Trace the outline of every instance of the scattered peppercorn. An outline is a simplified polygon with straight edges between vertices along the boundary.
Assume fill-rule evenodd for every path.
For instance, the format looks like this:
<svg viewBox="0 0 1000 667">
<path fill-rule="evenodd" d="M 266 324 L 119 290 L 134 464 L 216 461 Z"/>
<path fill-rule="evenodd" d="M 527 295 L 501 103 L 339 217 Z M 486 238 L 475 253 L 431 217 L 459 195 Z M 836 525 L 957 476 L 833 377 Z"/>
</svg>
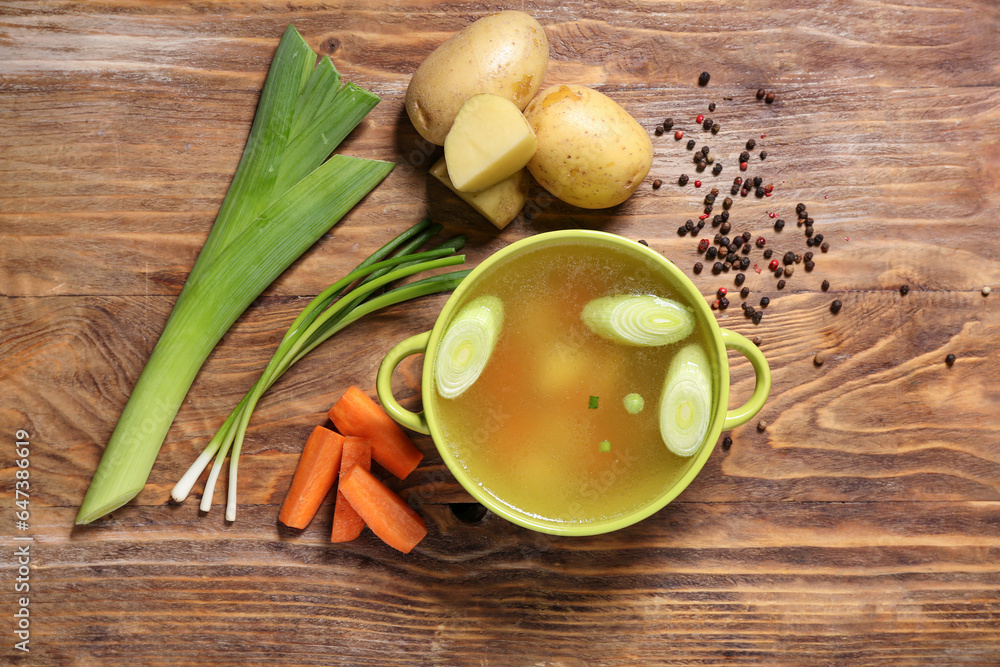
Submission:
<svg viewBox="0 0 1000 667">
<path fill-rule="evenodd" d="M 679 140 L 683 138 L 684 134 L 683 131 L 677 130 L 674 134 L 674 136 L 675 140 Z"/>
<path fill-rule="evenodd" d="M 723 268 L 723 266 L 722 262 L 715 262 L 713 266 L 713 273 L 717 274 L 721 272 Z"/>
<path fill-rule="evenodd" d="M 981 292 L 983 296 L 987 296 L 989 295 L 991 291 L 991 287 L 988 285 L 982 287 Z"/>
<path fill-rule="evenodd" d="M 721 297 L 726 296 L 728 292 L 727 288 L 723 287 L 720 287 L 717 292 L 719 297 Z"/>
<path fill-rule="evenodd" d="M 718 176 L 723 170 L 723 165 L 720 163 L 716 163 L 712 171 L 713 171 L 713 175 L 714 175 Z"/>
<path fill-rule="evenodd" d="M 762 184 L 762 178 L 758 176 L 753 178 L 753 186 L 756 187 L 760 187 Z"/>
<path fill-rule="evenodd" d="M 664 132 L 664 128 L 661 126 L 657 126 L 654 130 L 654 134 L 657 136 L 661 136 Z"/>
<path fill-rule="evenodd" d="M 706 252 L 706 258 L 710 260 L 714 259 L 718 253 L 718 249 L 714 246 L 710 246 Z"/>
<path fill-rule="evenodd" d="M 659 179 L 655 179 L 652 183 L 653 190 L 654 189 L 658 189 L 662 186 L 662 181 Z"/>
<path fill-rule="evenodd" d="M 711 131 L 713 134 L 717 134 L 720 130 L 721 128 L 721 124 L 717 122 L 713 122 L 711 126 Z"/>
<path fill-rule="evenodd" d="M 766 430 L 768 423 L 764 420 L 760 420 L 757 425 L 757 429 L 762 432 Z"/>
<path fill-rule="evenodd" d="M 680 186 L 684 186 L 688 183 L 689 179 L 689 177 L 685 174 L 683 174 L 679 177 L 678 182 Z"/>
<path fill-rule="evenodd" d="M 814 232 L 814 228 L 810 225 L 806 225 L 804 231 L 805 236 L 808 237 L 812 237 Z"/>
<path fill-rule="evenodd" d="M 755 309 L 751 306 L 749 306 L 744 302 L 743 307 L 744 312 L 747 317 L 752 317 L 756 313 Z"/>
<path fill-rule="evenodd" d="M 744 273 L 738 273 L 735 277 L 735 284 L 738 286 L 742 285 L 745 280 L 746 277 Z"/>
<path fill-rule="evenodd" d="M 831 304 L 830 308 L 832 313 L 835 314 L 839 313 L 842 307 L 842 302 L 839 300 L 834 300 Z"/>
<path fill-rule="evenodd" d="M 765 90 L 761 88 L 760 90 L 759 88 L 756 94 L 756 98 L 759 100 L 764 98 L 765 96 Z"/>
<path fill-rule="evenodd" d="M 762 339 L 759 335 L 755 335 L 752 339 L 753 344 L 759 348 L 762 343 Z"/>
<path fill-rule="evenodd" d="M 694 183 L 695 187 L 700 188 L 702 184 L 700 180 L 696 180 Z"/>
<path fill-rule="evenodd" d="M 762 150 L 759 155 L 760 160 L 766 160 L 767 156 L 767 152 Z"/>
<path fill-rule="evenodd" d="M 818 366 L 823 364 L 825 360 L 825 358 L 822 352 L 818 352 L 814 357 L 814 363 Z"/>
<path fill-rule="evenodd" d="M 796 264 L 801 263 L 802 259 L 802 256 L 799 254 L 795 254 L 794 259 L 794 261 Z"/>
<path fill-rule="evenodd" d="M 748 167 L 748 165 L 746 161 L 741 161 L 739 167 L 741 171 L 745 171 Z"/>
<path fill-rule="evenodd" d="M 764 188 L 762 187 L 757 187 L 755 191 L 755 195 L 759 198 L 763 198 L 764 197 L 766 193 Z"/>
<path fill-rule="evenodd" d="M 815 264 L 812 260 L 808 260 L 804 262 L 804 267 L 807 272 L 811 272 L 814 268 Z"/>
<path fill-rule="evenodd" d="M 775 99 L 775 95 L 773 92 L 769 92 L 765 95 L 764 100 L 767 104 L 772 104 Z"/>
<path fill-rule="evenodd" d="M 715 200 L 715 195 L 714 195 L 710 193 L 705 196 L 704 201 L 705 204 L 714 204 Z"/>
<path fill-rule="evenodd" d="M 710 112 L 714 112 L 716 108 L 716 104 L 715 102 L 711 102 L 708 106 L 708 109 Z"/>
<path fill-rule="evenodd" d="M 733 442 L 731 437 L 727 436 L 723 438 L 721 445 L 723 451 L 728 451 L 731 447 Z"/>
<path fill-rule="evenodd" d="M 820 246 L 822 252 L 824 253 L 828 252 L 829 248 L 829 243 L 825 242 Z"/>
<path fill-rule="evenodd" d="M 700 123 L 699 124 L 703 122 L 705 117 L 701 114 L 699 114 L 696 118 L 696 123 Z"/>
<path fill-rule="evenodd" d="M 784 275 L 785 277 L 789 277 L 793 274 L 794 270 L 794 266 L 788 265 L 790 266 L 785 266 L 784 271 Z"/>
<path fill-rule="evenodd" d="M 766 239 L 762 236 L 761 236 L 757 238 L 756 243 L 757 247 L 763 248 L 766 244 Z"/>
<path fill-rule="evenodd" d="M 742 151 L 739 157 L 739 161 L 741 162 L 745 162 L 749 161 L 750 156 L 748 151 Z"/>
<path fill-rule="evenodd" d="M 824 280 L 821 284 L 821 288 L 823 291 L 827 291 L 829 289 L 830 285 L 829 281 L 828 280 Z"/>
<path fill-rule="evenodd" d="M 743 271 L 748 269 L 750 265 L 750 261 L 749 257 L 743 257 L 740 261 L 740 267 Z"/>
<path fill-rule="evenodd" d="M 791 251 L 787 251 L 783 257 L 784 264 L 789 265 L 795 262 L 795 253 Z"/>
<path fill-rule="evenodd" d="M 945 359 L 946 363 L 949 367 L 953 365 L 957 357 L 953 354 L 948 354 Z"/>
<path fill-rule="evenodd" d="M 673 128 L 674 122 L 672 118 L 666 118 L 663 123 L 663 126 L 665 130 L 669 130 Z"/>
<path fill-rule="evenodd" d="M 687 142 L 686 146 L 688 150 L 690 150 L 694 148 L 697 142 L 693 139 L 691 139 Z"/>
<path fill-rule="evenodd" d="M 787 282 L 783 279 L 779 279 L 777 283 L 777 288 L 780 290 L 784 288 Z"/>
<path fill-rule="evenodd" d="M 723 222 L 720 227 L 720 231 L 722 234 L 726 234 L 730 231 L 731 227 L 731 223 L 727 222 Z"/>
<path fill-rule="evenodd" d="M 763 307 L 767 307 L 770 303 L 770 299 L 766 296 L 765 296 L 761 298 L 759 306 Z"/>
<path fill-rule="evenodd" d="M 725 222 L 729 220 L 730 214 L 728 210 L 722 210 L 724 211 L 720 214 L 721 222 Z"/>
<path fill-rule="evenodd" d="M 776 258 L 770 262 L 769 266 L 769 270 L 773 271 L 777 269 L 779 266 L 779 262 Z"/>
<path fill-rule="evenodd" d="M 685 226 L 680 226 L 677 231 L 678 235 L 683 236 L 687 234 L 688 230 Z"/>
<path fill-rule="evenodd" d="M 710 79 L 710 75 L 706 70 L 700 74 L 698 81 L 699 85 L 704 86 L 708 84 Z"/>
<path fill-rule="evenodd" d="M 727 308 L 730 304 L 729 300 L 725 297 L 724 296 L 719 299 L 719 306 L 720 310 L 723 310 Z"/>
<path fill-rule="evenodd" d="M 748 294 L 749 296 L 750 291 L 749 287 L 744 286 L 741 290 L 740 294 L 743 299 L 747 298 Z"/>
<path fill-rule="evenodd" d="M 709 246 L 709 242 L 708 239 L 700 239 L 698 247 L 699 251 L 703 252 L 707 250 Z"/>
<path fill-rule="evenodd" d="M 905 284 L 900 287 L 899 291 L 902 296 L 904 296 L 909 293 L 909 289 L 910 289 L 908 285 Z"/>
<path fill-rule="evenodd" d="M 726 197 L 723 201 L 723 208 L 727 210 L 732 206 L 733 202 L 732 198 L 730 197 Z"/>
<path fill-rule="evenodd" d="M 696 262 L 694 265 L 693 269 L 696 274 L 699 274 L 703 269 L 703 264 L 700 262 Z"/>
<path fill-rule="evenodd" d="M 764 314 L 760 311 L 756 311 L 752 316 L 752 322 L 756 325 L 760 323 Z"/>
</svg>

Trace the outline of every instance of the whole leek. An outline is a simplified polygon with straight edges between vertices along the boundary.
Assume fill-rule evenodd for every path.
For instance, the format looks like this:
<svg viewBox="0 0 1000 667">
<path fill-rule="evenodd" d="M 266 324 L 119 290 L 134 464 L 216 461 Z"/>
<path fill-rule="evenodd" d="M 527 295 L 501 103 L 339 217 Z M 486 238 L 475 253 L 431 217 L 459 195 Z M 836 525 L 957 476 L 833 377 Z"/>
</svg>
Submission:
<svg viewBox="0 0 1000 667">
<path fill-rule="evenodd" d="M 77 515 L 77 524 L 89 523 L 126 503 L 142 490 L 166 434 L 197 373 L 212 349 L 248 305 L 281 273 L 380 182 L 394 168 L 391 163 L 336 156 L 324 162 L 337 145 L 378 102 L 378 97 L 349 84 L 341 87 L 339 75 L 326 57 L 314 68 L 316 55 L 291 25 L 281 39 L 266 80 L 245 150 L 222 207 L 152 354 L 134 388 L 106 448 Z"/>
</svg>

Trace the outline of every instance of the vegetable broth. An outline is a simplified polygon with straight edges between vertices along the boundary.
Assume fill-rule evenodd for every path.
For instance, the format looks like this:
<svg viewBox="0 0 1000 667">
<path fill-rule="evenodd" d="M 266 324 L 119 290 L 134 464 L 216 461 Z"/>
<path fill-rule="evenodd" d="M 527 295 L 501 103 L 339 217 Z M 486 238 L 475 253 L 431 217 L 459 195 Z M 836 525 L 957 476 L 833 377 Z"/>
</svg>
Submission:
<svg viewBox="0 0 1000 667">
<path fill-rule="evenodd" d="M 664 444 L 659 431 L 658 407 L 667 368 L 677 350 L 693 341 L 709 350 L 701 326 L 679 343 L 658 347 L 634 347 L 603 339 L 588 329 L 579 314 L 591 299 L 618 294 L 652 294 L 685 302 L 653 262 L 612 245 L 598 242 L 565 241 L 525 251 L 490 267 L 454 312 L 481 295 L 494 295 L 504 303 L 504 320 L 497 345 L 478 380 L 460 396 L 446 400 L 435 392 L 435 412 L 444 442 L 475 483 L 502 504 L 536 519 L 569 523 L 594 523 L 618 518 L 650 504 L 681 476 L 693 459 L 673 455 Z M 624 398 L 633 392 L 644 398 L 644 410 L 630 415 Z"/>
</svg>

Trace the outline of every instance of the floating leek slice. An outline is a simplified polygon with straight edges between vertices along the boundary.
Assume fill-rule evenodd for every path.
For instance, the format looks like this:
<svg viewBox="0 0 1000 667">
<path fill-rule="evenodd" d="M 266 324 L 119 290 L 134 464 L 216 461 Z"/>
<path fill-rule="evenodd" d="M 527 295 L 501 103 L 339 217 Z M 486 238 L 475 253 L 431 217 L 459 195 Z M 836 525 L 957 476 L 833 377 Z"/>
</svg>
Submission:
<svg viewBox="0 0 1000 667">
<path fill-rule="evenodd" d="M 445 398 L 456 398 L 473 385 L 482 373 L 496 345 L 502 325 L 504 311 L 502 302 L 496 296 L 480 296 L 468 304 L 454 317 L 443 337 L 437 353 L 435 365 L 435 377 L 438 393 Z"/>
<path fill-rule="evenodd" d="M 606 339 L 624 344 L 636 346 L 659 346 L 671 344 L 683 339 L 692 333 L 695 325 L 695 317 L 691 309 L 675 301 L 651 295 L 618 295 L 593 299 L 582 310 L 582 320 L 593 332 Z"/>
<path fill-rule="evenodd" d="M 695 454 L 702 444 L 707 433 L 712 410 L 711 403 L 712 381 L 708 357 L 699 346 L 693 344 L 685 347 L 677 353 L 669 367 L 660 401 L 659 422 L 661 436 L 668 449 L 679 456 L 687 457 Z"/>
</svg>

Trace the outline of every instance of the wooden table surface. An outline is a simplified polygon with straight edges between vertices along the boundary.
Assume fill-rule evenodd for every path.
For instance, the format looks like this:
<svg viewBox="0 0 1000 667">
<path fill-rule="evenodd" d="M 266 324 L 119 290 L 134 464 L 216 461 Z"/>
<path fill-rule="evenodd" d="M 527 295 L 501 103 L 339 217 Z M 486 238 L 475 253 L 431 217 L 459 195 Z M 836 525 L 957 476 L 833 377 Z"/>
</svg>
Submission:
<svg viewBox="0 0 1000 667">
<path fill-rule="evenodd" d="M 1000 289 L 1000 7 L 990 0 L 658 2 L 516 2 L 546 27 L 552 59 L 546 83 L 586 83 L 615 98 L 650 131 L 667 116 L 719 155 L 727 169 L 699 190 L 675 182 L 693 167 L 683 141 L 654 136 L 654 168 L 633 199 L 611 210 L 587 211 L 548 201 L 535 185 L 532 216 L 497 232 L 425 173 L 431 159 L 403 111 L 403 94 L 413 69 L 446 36 L 502 5 L 419 2 L 171 2 L 0 2 L 0 456 L 2 470 L 0 663 L 44 665 L 269 664 L 418 665 L 1000 665 L 1000 291 L 984 297 L 983 285 Z M 760 339 L 773 373 L 773 390 L 760 418 L 732 432 L 732 448 L 716 447 L 703 472 L 676 502 L 634 527 L 594 538 L 553 538 L 516 527 L 493 515 L 467 522 L 453 510 L 470 499 L 446 470 L 428 437 L 415 437 L 425 463 L 397 488 L 416 505 L 430 533 L 410 556 L 395 552 L 369 533 L 343 546 L 328 543 L 330 504 L 301 535 L 280 529 L 276 516 L 305 437 L 345 388 L 354 383 L 373 395 L 377 364 L 395 341 L 430 328 L 445 297 L 435 297 L 365 319 L 322 347 L 275 386 L 257 411 L 244 447 L 238 520 L 226 524 L 221 506 L 201 515 L 196 498 L 172 506 L 168 491 L 264 366 L 281 334 L 304 304 L 368 253 L 426 214 L 469 239 L 470 264 L 516 239 L 547 230 L 584 226 L 645 240 L 688 273 L 708 298 L 733 275 L 693 274 L 697 241 L 675 230 L 698 212 L 708 186 L 730 187 L 739 151 L 751 136 L 759 143 L 747 173 L 775 185 L 770 199 L 736 198 L 733 228 L 765 236 L 777 252 L 808 250 L 793 209 L 802 201 L 831 246 L 809 273 L 800 264 L 782 291 L 768 272 L 747 271 L 751 305 L 766 295 L 772 302 L 757 327 L 734 305 L 717 316 L 721 325 Z M 383 97 L 339 152 L 399 162 L 391 176 L 257 300 L 209 358 L 170 432 L 145 490 L 132 503 L 90 526 L 74 528 L 74 516 L 106 441 L 208 231 L 238 161 L 276 41 L 290 21 L 351 80 Z M 19 428 L 29 434 L 31 495 L 29 530 L 15 529 L 15 439 Z M 416 406 L 419 359 L 410 359 L 395 378 L 405 404 Z M 732 354 L 734 406 L 753 390 L 749 362 Z M 15 612 L 30 594 L 30 654 L 15 649 Z M 30 545 L 29 594 L 15 592 L 19 547 Z M 714 100 L 721 132 L 711 136 L 692 121 Z M 777 94 L 770 106 L 754 98 L 760 87 Z M 713 75 L 707 88 L 696 85 L 702 69 Z M 776 234 L 770 211 L 789 222 Z"/>
</svg>

